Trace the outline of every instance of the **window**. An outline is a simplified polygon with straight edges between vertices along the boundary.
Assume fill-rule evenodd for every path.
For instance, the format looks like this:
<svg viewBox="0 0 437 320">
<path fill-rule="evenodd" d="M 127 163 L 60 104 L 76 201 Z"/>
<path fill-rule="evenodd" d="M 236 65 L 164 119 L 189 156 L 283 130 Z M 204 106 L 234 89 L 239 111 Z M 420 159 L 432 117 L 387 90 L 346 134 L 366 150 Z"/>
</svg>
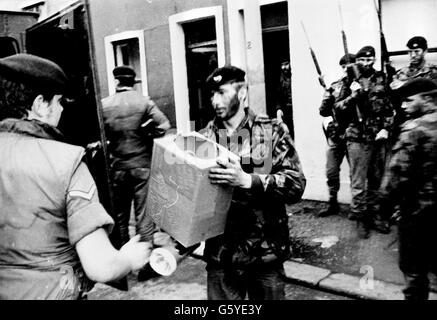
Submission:
<svg viewBox="0 0 437 320">
<path fill-rule="evenodd" d="M 113 69 L 118 66 L 127 65 L 131 67 L 136 71 L 137 79 L 142 81 L 135 88 L 144 95 L 148 95 L 146 65 L 144 39 L 144 35 L 142 30 L 138 31 L 129 31 L 105 37 L 105 47 L 107 70 L 109 95 L 115 93 L 115 81 L 112 74 Z"/>
</svg>

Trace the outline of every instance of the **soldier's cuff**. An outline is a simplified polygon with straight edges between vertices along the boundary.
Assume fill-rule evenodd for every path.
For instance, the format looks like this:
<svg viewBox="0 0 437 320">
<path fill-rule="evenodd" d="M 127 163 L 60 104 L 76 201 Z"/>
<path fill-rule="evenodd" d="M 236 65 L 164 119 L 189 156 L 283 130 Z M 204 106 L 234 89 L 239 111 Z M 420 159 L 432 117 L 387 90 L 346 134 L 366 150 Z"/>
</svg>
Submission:
<svg viewBox="0 0 437 320">
<path fill-rule="evenodd" d="M 264 185 L 259 175 L 255 174 L 251 174 L 252 180 L 252 185 L 250 191 L 252 196 L 256 197 L 258 196 L 262 196 L 264 193 L 265 192 Z"/>
<path fill-rule="evenodd" d="M 109 234 L 112 230 L 114 223 L 113 219 L 109 215 L 103 207 L 99 202 L 93 202 L 86 206 L 75 212 L 69 217 L 67 222 L 70 242 L 73 246 L 79 241 L 86 236 L 90 234 L 100 228 L 104 228 L 107 232 Z"/>
</svg>

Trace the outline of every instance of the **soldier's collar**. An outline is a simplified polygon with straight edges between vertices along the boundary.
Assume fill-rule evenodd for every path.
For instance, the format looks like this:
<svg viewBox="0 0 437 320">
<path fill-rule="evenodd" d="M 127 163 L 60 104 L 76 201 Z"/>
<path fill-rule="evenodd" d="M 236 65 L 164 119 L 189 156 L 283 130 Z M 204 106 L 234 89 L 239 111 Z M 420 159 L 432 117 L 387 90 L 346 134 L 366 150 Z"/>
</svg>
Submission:
<svg viewBox="0 0 437 320">
<path fill-rule="evenodd" d="M 252 126 L 256 117 L 255 113 L 248 107 L 244 107 L 245 115 L 235 131 L 236 133 L 247 125 L 249 125 L 249 127 L 253 127 Z M 225 128 L 222 120 L 216 117 L 213 122 L 214 128 L 215 129 L 221 129 Z"/>
<path fill-rule="evenodd" d="M 117 86 L 116 88 L 116 92 L 134 91 L 135 89 L 133 87 L 125 86 Z"/>
<path fill-rule="evenodd" d="M 31 136 L 35 137 L 63 142 L 65 141 L 63 134 L 55 127 L 48 124 L 35 119 L 32 120 L 8 118 L 0 122 L 0 132 L 9 132 Z"/>
</svg>

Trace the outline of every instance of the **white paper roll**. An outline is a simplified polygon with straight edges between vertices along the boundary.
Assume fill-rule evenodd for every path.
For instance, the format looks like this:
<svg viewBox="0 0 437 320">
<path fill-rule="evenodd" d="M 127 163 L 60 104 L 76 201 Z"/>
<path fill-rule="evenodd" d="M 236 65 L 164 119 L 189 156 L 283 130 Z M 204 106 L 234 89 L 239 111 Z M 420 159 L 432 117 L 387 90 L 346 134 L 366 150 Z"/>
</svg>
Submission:
<svg viewBox="0 0 437 320">
<path fill-rule="evenodd" d="M 177 261 L 175 256 L 169 250 L 162 248 L 157 248 L 152 251 L 150 258 L 150 265 L 153 269 L 157 273 L 164 276 L 168 276 L 172 274 L 176 270 L 177 266 Z"/>
</svg>

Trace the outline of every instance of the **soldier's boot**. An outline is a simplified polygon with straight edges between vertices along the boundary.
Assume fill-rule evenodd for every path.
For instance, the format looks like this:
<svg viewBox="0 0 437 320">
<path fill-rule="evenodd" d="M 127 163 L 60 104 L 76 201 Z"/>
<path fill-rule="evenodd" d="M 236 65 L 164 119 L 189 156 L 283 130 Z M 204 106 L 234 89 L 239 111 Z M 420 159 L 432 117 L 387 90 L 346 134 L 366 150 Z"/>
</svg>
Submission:
<svg viewBox="0 0 437 320">
<path fill-rule="evenodd" d="M 138 282 L 142 282 L 155 278 L 162 276 L 155 271 L 153 269 L 148 262 L 138 273 L 138 274 L 137 278 Z"/>
<path fill-rule="evenodd" d="M 356 221 L 357 219 L 357 215 L 353 212 L 349 212 L 347 218 L 348 216 L 348 219 L 352 221 Z"/>
<path fill-rule="evenodd" d="M 362 239 L 368 239 L 370 236 L 371 225 L 368 217 L 357 217 L 357 233 L 359 238 Z"/>
<path fill-rule="evenodd" d="M 377 215 L 373 221 L 373 229 L 378 232 L 384 234 L 389 234 L 391 230 L 390 229 L 390 222 L 385 219 L 384 219 L 379 215 Z"/>
<path fill-rule="evenodd" d="M 323 210 L 318 213 L 318 217 L 326 217 L 331 215 L 335 215 L 339 214 L 340 210 L 339 204 L 338 203 L 337 198 L 331 198 L 326 209 Z"/>
</svg>

